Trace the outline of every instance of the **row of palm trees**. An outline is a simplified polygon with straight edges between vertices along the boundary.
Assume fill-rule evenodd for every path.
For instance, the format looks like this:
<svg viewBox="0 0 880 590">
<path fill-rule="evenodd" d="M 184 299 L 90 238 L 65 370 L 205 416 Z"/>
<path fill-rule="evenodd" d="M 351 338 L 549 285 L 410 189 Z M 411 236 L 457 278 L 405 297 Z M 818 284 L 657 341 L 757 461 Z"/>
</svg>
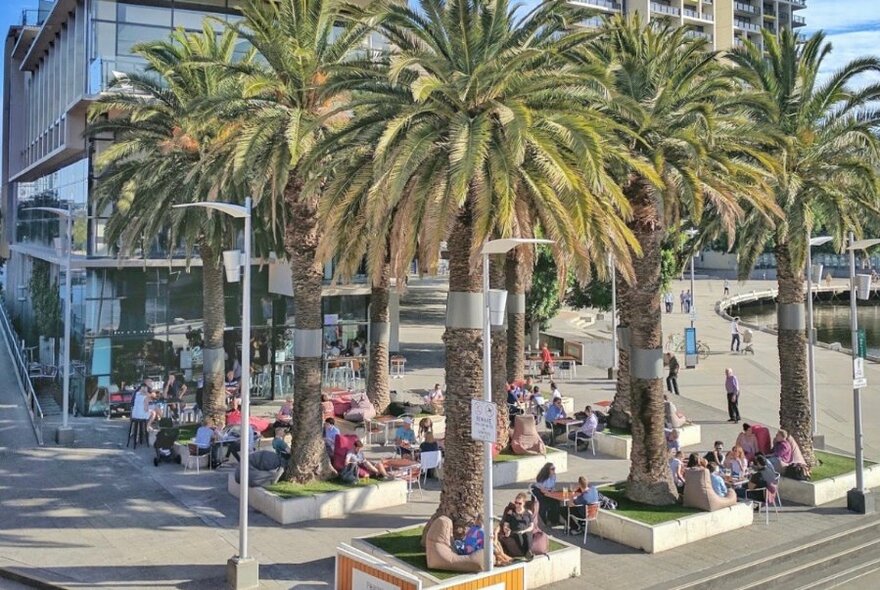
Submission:
<svg viewBox="0 0 880 590">
<path fill-rule="evenodd" d="M 795 305 L 805 300 L 800 280 L 807 237 L 815 226 L 826 227 L 838 241 L 878 209 L 876 114 L 867 108 L 879 89 L 851 90 L 855 75 L 880 69 L 877 59 L 861 59 L 823 82 L 817 77 L 828 48 L 820 34 L 800 45 L 794 35 L 764 36 L 769 59 L 755 46 L 720 56 L 680 29 L 645 25 L 636 17 L 614 17 L 598 30 L 579 27 L 592 13 L 558 0 L 521 13 L 504 0 L 420 0 L 415 6 L 380 2 L 364 8 L 323 0 L 246 1 L 242 5 L 243 20 L 217 35 L 207 23 L 203 34 L 176 32 L 171 39 L 138 46 L 149 71 L 128 76 L 93 107 L 91 134 L 116 139 L 99 157 L 101 206 L 114 209 L 107 236 L 127 249 L 171 222 L 172 237 L 199 251 L 204 267 L 207 413 L 222 417 L 222 276 L 218 255 L 235 234 L 222 218 L 168 210 L 172 202 L 255 199 L 255 240 L 258 252 L 283 251 L 292 267 L 295 313 L 295 436 L 288 478 L 303 483 L 326 474 L 319 415 L 322 264 L 333 257 L 344 280 L 366 259 L 373 287 L 372 322 L 387 323 L 387 297 L 394 278 L 403 278 L 412 259 L 433 270 L 444 240 L 449 254 L 449 293 L 446 328 L 447 464 L 438 512 L 459 521 L 475 520 L 482 505 L 480 448 L 469 433 L 470 401 L 482 397 L 481 266 L 477 261 L 482 242 L 497 237 L 548 237 L 561 272 L 571 267 L 582 281 L 603 272 L 611 254 L 626 285 L 621 291 L 621 321 L 631 332 L 614 408 L 630 421 L 634 445 L 627 493 L 632 499 L 655 504 L 675 502 L 663 437 L 660 289 L 661 243 L 667 229 L 686 224 L 741 245 L 746 264 L 772 238 L 780 265 L 780 302 Z M 786 331 L 779 341 L 783 386 L 780 419 L 811 457 L 809 404 L 803 379 L 804 329 Z M 520 377 L 525 325 L 512 308 L 509 347 L 498 337 L 492 356 L 495 376 Z M 516 252 L 492 262 L 491 283 L 524 293 L 532 253 Z M 378 407 L 388 406 L 387 345 L 380 331 L 371 348 L 369 395 Z M 387 39 L 392 51 L 363 51 L 365 39 L 377 32 Z M 237 58 L 233 50 L 239 38 L 248 41 L 254 50 Z"/>
</svg>

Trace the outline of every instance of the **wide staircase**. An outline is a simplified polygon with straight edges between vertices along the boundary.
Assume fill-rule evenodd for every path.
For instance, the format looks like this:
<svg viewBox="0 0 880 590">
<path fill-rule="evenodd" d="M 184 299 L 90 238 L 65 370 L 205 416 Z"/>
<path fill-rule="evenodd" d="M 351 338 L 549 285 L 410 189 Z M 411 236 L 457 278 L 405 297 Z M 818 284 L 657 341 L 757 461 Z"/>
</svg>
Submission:
<svg viewBox="0 0 880 590">
<path fill-rule="evenodd" d="M 34 389 L 30 377 L 21 339 L 17 337 L 4 306 L 0 303 L 0 359 L 0 450 L 30 447 L 43 444 L 42 433 L 44 413 L 41 402 Z"/>
</svg>

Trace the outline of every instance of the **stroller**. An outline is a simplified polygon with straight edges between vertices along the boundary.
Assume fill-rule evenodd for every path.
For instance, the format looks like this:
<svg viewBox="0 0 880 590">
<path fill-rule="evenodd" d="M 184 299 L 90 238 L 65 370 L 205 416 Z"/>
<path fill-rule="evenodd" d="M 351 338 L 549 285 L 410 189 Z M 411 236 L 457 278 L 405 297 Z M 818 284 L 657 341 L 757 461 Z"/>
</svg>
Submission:
<svg viewBox="0 0 880 590">
<path fill-rule="evenodd" d="M 753 331 L 750 329 L 746 329 L 743 334 L 743 345 L 741 351 L 742 354 L 751 353 L 753 356 L 755 353 L 753 345 Z"/>
<path fill-rule="evenodd" d="M 174 445 L 178 438 L 179 434 L 179 429 L 173 426 L 171 419 L 163 418 L 159 423 L 160 429 L 158 433 L 154 444 L 155 456 L 153 460 L 154 466 L 158 467 L 160 462 L 172 462 L 181 463 L 181 457 L 174 455 Z"/>
</svg>

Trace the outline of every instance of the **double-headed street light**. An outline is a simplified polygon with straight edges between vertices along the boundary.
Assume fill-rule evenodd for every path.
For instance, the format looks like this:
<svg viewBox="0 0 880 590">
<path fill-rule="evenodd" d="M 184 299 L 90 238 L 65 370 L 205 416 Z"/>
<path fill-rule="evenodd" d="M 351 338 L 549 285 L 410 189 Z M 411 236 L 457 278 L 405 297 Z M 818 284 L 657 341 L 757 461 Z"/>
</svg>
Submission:
<svg viewBox="0 0 880 590">
<path fill-rule="evenodd" d="M 64 266 L 65 278 L 63 327 L 63 344 L 64 352 L 62 382 L 62 424 L 56 431 L 56 444 L 69 445 L 74 442 L 75 435 L 74 430 L 68 423 L 69 409 L 70 363 L 71 358 L 70 345 L 72 296 L 71 253 L 73 245 L 72 220 L 74 214 L 71 210 L 53 207 L 29 207 L 21 211 L 41 211 L 50 213 L 66 220 L 66 252 Z"/>
<path fill-rule="evenodd" d="M 241 375 L 240 385 L 241 389 L 240 466 L 240 486 L 239 553 L 227 560 L 227 581 L 233 589 L 257 588 L 259 584 L 259 566 L 256 560 L 248 555 L 248 538 L 247 534 L 249 493 L 250 417 L 249 399 L 250 395 L 250 322 L 251 272 L 251 214 L 252 206 L 250 197 L 247 197 L 244 206 L 227 203 L 209 201 L 176 205 L 173 208 L 199 207 L 219 211 L 234 218 L 244 219 L 244 252 L 240 264 L 244 265 L 243 279 L 242 310 Z"/>
<path fill-rule="evenodd" d="M 856 487 L 847 492 L 847 508 L 852 511 L 864 514 L 874 512 L 874 497 L 865 489 L 861 403 L 861 388 L 867 386 L 863 374 L 859 374 L 862 369 L 859 354 L 858 324 L 856 298 L 857 294 L 857 278 L 855 270 L 855 250 L 863 250 L 880 243 L 880 239 L 854 240 L 854 233 L 850 232 L 849 237 L 850 289 L 851 337 L 853 372 L 854 441 L 856 469 Z M 869 290 L 862 298 L 866 298 L 870 294 Z"/>
<path fill-rule="evenodd" d="M 813 313 L 813 273 L 811 253 L 812 247 L 822 245 L 829 242 L 834 238 L 827 236 L 810 238 L 807 250 L 807 320 L 809 333 L 808 342 L 808 388 L 811 405 L 812 423 L 812 432 L 815 443 L 819 433 L 818 424 L 818 406 L 816 392 L 816 385 L 814 353 L 815 339 Z"/>
<path fill-rule="evenodd" d="M 503 326 L 506 297 L 506 290 L 490 290 L 489 277 L 489 256 L 495 254 L 505 254 L 517 246 L 525 244 L 551 244 L 553 240 L 539 239 L 512 238 L 487 241 L 482 248 L 483 266 L 483 327 L 484 403 L 493 404 L 491 365 L 491 325 Z M 484 498 L 484 517 L 483 521 L 484 539 L 484 571 L 491 571 L 494 563 L 494 555 L 492 539 L 493 523 L 493 485 L 492 462 L 494 440 L 484 440 L 484 472 L 483 476 Z"/>
</svg>

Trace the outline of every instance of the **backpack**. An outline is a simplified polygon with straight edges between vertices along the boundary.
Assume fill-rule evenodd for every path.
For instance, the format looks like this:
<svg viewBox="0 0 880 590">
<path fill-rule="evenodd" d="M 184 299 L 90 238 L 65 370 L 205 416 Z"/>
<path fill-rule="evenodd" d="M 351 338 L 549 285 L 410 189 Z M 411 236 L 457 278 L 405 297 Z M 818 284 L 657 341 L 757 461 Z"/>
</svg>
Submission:
<svg viewBox="0 0 880 590">
<path fill-rule="evenodd" d="M 605 430 L 607 426 L 608 422 L 608 418 L 606 414 L 600 411 L 593 411 L 594 415 L 596 415 L 597 419 L 597 424 L 596 431 L 601 432 Z"/>
<path fill-rule="evenodd" d="M 346 465 L 342 472 L 340 473 L 340 477 L 341 481 L 345 484 L 352 485 L 357 484 L 359 479 L 358 474 L 359 466 L 355 463 L 351 463 Z"/>
<path fill-rule="evenodd" d="M 802 464 L 791 464 L 786 467 L 784 474 L 785 477 L 801 481 L 807 481 L 811 479 L 811 475 L 807 467 Z"/>
</svg>

